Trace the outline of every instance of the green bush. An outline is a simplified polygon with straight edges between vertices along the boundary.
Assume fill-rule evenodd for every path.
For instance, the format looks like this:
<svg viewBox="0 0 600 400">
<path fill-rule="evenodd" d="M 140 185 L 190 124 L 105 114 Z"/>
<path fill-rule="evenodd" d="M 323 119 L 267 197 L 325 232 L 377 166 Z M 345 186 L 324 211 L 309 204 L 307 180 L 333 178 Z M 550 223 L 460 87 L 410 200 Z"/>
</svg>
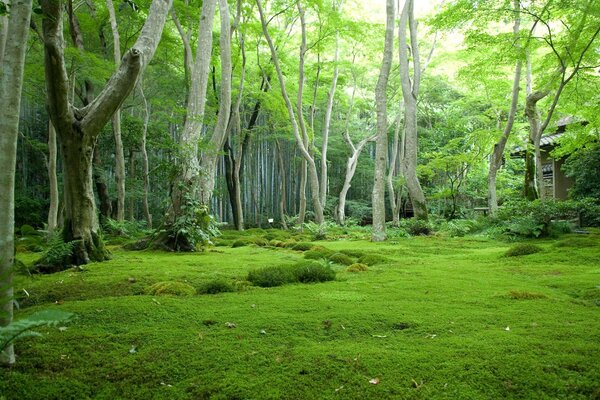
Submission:
<svg viewBox="0 0 600 400">
<path fill-rule="evenodd" d="M 304 253 L 304 258 L 307 259 L 319 260 L 320 259 L 326 259 L 327 257 L 326 255 L 321 252 L 317 250 L 309 250 L 305 252 Z"/>
<path fill-rule="evenodd" d="M 165 281 L 156 283 L 146 288 L 145 293 L 149 295 L 164 295 L 187 296 L 191 296 L 196 294 L 196 289 L 192 286 L 188 284 L 183 282 L 173 281 Z"/>
<path fill-rule="evenodd" d="M 293 273 L 297 281 L 303 283 L 314 283 L 335 280 L 335 271 L 328 265 L 324 263 L 314 262 L 300 262 L 292 267 Z"/>
<path fill-rule="evenodd" d="M 406 219 L 401 221 L 401 228 L 404 228 L 409 235 L 413 236 L 425 236 L 430 235 L 433 231 L 432 225 L 428 221 L 415 218 L 410 219 Z"/>
<path fill-rule="evenodd" d="M 360 263 L 355 263 L 348 266 L 349 267 L 345 270 L 348 272 L 363 272 L 368 270 L 368 266 L 366 264 Z"/>
<path fill-rule="evenodd" d="M 20 231 L 21 236 L 38 236 L 39 234 L 35 228 L 30 225 L 26 224 L 25 224 L 21 226 Z"/>
<path fill-rule="evenodd" d="M 274 266 L 270 267 L 267 267 L 251 271 L 248 274 L 247 280 L 256 286 L 265 287 L 273 287 L 295 282 L 297 280 L 292 270 L 289 266 Z"/>
<path fill-rule="evenodd" d="M 359 258 L 358 262 L 370 266 L 383 263 L 389 260 L 385 257 L 380 255 L 374 254 L 367 254 Z"/>
<path fill-rule="evenodd" d="M 350 265 L 354 263 L 353 259 L 347 255 L 342 253 L 335 253 L 329 256 L 329 261 L 339 264 L 346 265 Z"/>
<path fill-rule="evenodd" d="M 527 243 L 522 243 L 512 246 L 505 254 L 506 257 L 511 257 L 527 255 L 537 253 L 542 251 L 542 248 L 536 245 Z"/>
<path fill-rule="evenodd" d="M 198 294 L 216 294 L 226 292 L 234 292 L 235 288 L 232 284 L 224 280 L 220 279 L 216 279 L 205 283 L 201 285 L 198 289 Z"/>
<path fill-rule="evenodd" d="M 295 243 L 292 247 L 293 250 L 300 251 L 305 251 L 309 250 L 314 246 L 312 243 L 306 242 L 298 242 L 300 243 Z"/>
</svg>

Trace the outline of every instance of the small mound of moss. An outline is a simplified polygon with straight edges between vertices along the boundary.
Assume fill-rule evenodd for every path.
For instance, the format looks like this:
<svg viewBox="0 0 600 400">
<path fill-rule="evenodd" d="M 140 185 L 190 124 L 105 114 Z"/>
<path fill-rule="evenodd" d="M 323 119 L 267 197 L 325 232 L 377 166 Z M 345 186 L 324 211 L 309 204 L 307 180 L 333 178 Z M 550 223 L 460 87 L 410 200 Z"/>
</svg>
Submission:
<svg viewBox="0 0 600 400">
<path fill-rule="evenodd" d="M 314 283 L 335 280 L 335 271 L 328 265 L 317 262 L 300 262 L 292 267 L 294 275 L 297 281 L 303 283 Z"/>
<path fill-rule="evenodd" d="M 270 245 L 269 241 L 261 237 L 255 237 L 251 239 L 251 241 L 252 243 L 260 247 L 266 247 Z"/>
<path fill-rule="evenodd" d="M 278 247 L 280 248 L 285 247 L 285 242 L 284 242 L 280 240 L 274 239 L 270 241 L 270 245 L 274 247 Z"/>
<path fill-rule="evenodd" d="M 327 257 L 328 257 L 336 252 L 332 250 L 322 246 L 313 246 L 310 250 L 317 251 L 323 254 Z"/>
<path fill-rule="evenodd" d="M 304 258 L 307 259 L 318 260 L 327 258 L 327 256 L 321 252 L 317 250 L 307 250 L 309 251 L 304 252 Z"/>
<path fill-rule="evenodd" d="M 284 246 L 282 247 L 289 248 L 293 248 L 297 243 L 298 242 L 294 239 L 289 239 L 284 242 Z"/>
<path fill-rule="evenodd" d="M 338 251 L 341 253 L 351 257 L 358 258 L 362 257 L 366 254 L 364 252 L 360 250 L 359 250 L 346 249 Z"/>
<path fill-rule="evenodd" d="M 537 253 L 542 251 L 542 248 L 536 245 L 528 243 L 521 243 L 515 245 L 508 250 L 505 254 L 506 257 L 511 257 L 527 255 Z"/>
<path fill-rule="evenodd" d="M 246 239 L 237 239 L 239 240 L 235 240 L 231 245 L 232 248 L 243 247 L 248 245 L 249 243 L 250 242 Z"/>
<path fill-rule="evenodd" d="M 280 286 L 285 284 L 294 282 L 296 280 L 292 270 L 289 266 L 274 266 L 270 267 L 266 267 L 248 272 L 247 280 L 256 286 L 265 287 L 271 287 Z"/>
<path fill-rule="evenodd" d="M 224 280 L 220 279 L 216 279 L 205 283 L 201 285 L 198 289 L 198 294 L 215 294 L 227 292 L 234 292 L 235 288 L 232 284 Z"/>
<path fill-rule="evenodd" d="M 527 300 L 538 299 L 547 298 L 547 296 L 541 293 L 522 291 L 513 290 L 509 292 L 508 297 L 515 300 Z"/>
<path fill-rule="evenodd" d="M 389 260 L 385 257 L 380 255 L 374 254 L 366 254 L 368 255 L 364 255 L 359 258 L 358 262 L 370 266 L 383 263 Z"/>
<path fill-rule="evenodd" d="M 355 264 L 351 264 L 346 270 L 348 272 L 363 272 L 368 270 L 368 265 L 361 263 L 353 263 Z"/>
<path fill-rule="evenodd" d="M 598 246 L 599 244 L 598 242 L 590 238 L 584 237 L 577 238 L 570 238 L 564 239 L 554 244 L 555 247 L 565 247 L 582 248 Z"/>
<path fill-rule="evenodd" d="M 310 250 L 313 246 L 314 245 L 308 242 L 299 242 L 294 245 L 293 245 L 292 249 L 298 251 L 305 251 Z"/>
<path fill-rule="evenodd" d="M 339 264 L 348 266 L 353 264 L 355 262 L 352 258 L 345 254 L 341 253 L 335 253 L 329 256 L 329 261 Z"/>
<path fill-rule="evenodd" d="M 221 239 L 214 241 L 216 247 L 229 247 L 234 243 L 230 240 L 222 239 Z"/>
<path fill-rule="evenodd" d="M 173 281 L 165 281 L 156 283 L 146 288 L 145 293 L 151 295 L 164 295 L 187 296 L 192 296 L 196 293 L 196 289 L 192 286 L 188 284 L 183 282 Z"/>
</svg>

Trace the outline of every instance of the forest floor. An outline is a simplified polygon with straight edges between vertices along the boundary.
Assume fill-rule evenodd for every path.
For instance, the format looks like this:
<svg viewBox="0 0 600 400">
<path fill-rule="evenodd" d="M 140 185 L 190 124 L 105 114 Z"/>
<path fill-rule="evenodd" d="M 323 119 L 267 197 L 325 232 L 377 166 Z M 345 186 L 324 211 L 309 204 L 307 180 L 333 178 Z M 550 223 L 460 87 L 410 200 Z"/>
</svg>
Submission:
<svg viewBox="0 0 600 400">
<path fill-rule="evenodd" d="M 127 251 L 112 245 L 113 260 L 86 266 L 82 273 L 70 270 L 50 275 L 16 276 L 15 287 L 21 306 L 17 319 L 37 310 L 56 307 L 77 315 L 68 324 L 37 329 L 44 336 L 16 343 L 17 366 L 0 371 L 0 398 L 13 399 L 452 399 L 546 398 L 599 399 L 600 389 L 600 232 L 534 241 L 543 251 L 513 258 L 504 255 L 513 244 L 480 237 L 447 238 L 417 237 L 377 243 L 361 240 L 318 241 L 316 245 L 358 256 L 362 253 L 383 256 L 365 272 L 347 272 L 344 265 L 332 264 L 337 279 L 331 282 L 262 288 L 251 286 L 245 281 L 249 271 L 266 266 L 290 265 L 303 259 L 303 252 L 287 248 L 264 246 L 290 240 L 277 231 L 247 231 L 238 247 L 231 247 L 239 234 L 227 231 L 209 251 L 187 254 Z M 236 292 L 182 296 L 145 294 L 153 283 L 168 281 L 185 282 L 197 289 L 214 280 L 227 282 Z M 17 257 L 28 264 L 40 255 L 21 252 Z"/>
</svg>

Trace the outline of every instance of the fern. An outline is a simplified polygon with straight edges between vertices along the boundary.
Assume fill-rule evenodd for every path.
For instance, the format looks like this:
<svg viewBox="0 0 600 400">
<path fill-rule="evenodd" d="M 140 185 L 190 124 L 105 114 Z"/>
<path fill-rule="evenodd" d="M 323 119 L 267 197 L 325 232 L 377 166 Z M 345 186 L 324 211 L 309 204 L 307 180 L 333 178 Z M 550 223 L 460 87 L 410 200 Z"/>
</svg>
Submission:
<svg viewBox="0 0 600 400">
<path fill-rule="evenodd" d="M 26 318 L 15 321 L 4 327 L 0 327 L 0 352 L 4 351 L 6 347 L 18 340 L 21 340 L 30 337 L 39 337 L 43 335 L 30 330 L 42 326 L 55 326 L 60 323 L 68 321 L 73 315 L 72 313 L 56 310 L 44 310 L 35 313 Z"/>
</svg>

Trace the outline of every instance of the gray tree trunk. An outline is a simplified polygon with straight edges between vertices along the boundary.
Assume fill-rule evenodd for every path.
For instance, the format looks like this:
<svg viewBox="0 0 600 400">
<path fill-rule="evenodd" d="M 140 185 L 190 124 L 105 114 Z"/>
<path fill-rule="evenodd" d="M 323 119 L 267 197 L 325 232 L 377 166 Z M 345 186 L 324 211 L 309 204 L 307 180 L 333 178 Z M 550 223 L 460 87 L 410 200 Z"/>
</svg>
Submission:
<svg viewBox="0 0 600 400">
<path fill-rule="evenodd" d="M 57 175 L 57 144 L 56 131 L 50 120 L 48 126 L 48 164 L 47 164 L 49 183 L 49 190 L 50 194 L 48 218 L 47 222 L 48 226 L 48 231 L 53 232 L 58 228 L 58 217 L 59 197 L 59 193 Z"/>
<path fill-rule="evenodd" d="M 520 87 L 519 89 L 522 66 L 522 61 L 519 53 L 518 58 L 516 63 L 512 91 L 512 98 L 507 121 L 502 134 L 499 140 L 494 146 L 490 159 L 490 165 L 487 179 L 488 185 L 488 206 L 491 217 L 495 215 L 498 209 L 497 189 L 496 180 L 498 171 L 502 165 L 504 150 L 513 126 L 516 114 L 518 104 Z M 515 22 L 513 28 L 513 36 L 515 41 L 515 45 L 518 53 L 520 48 L 518 44 L 520 24 L 520 0 L 514 0 L 515 18 Z"/>
<path fill-rule="evenodd" d="M 378 242 L 386 240 L 386 233 L 385 222 L 386 218 L 385 209 L 385 172 L 386 168 L 388 151 L 387 122 L 387 85 L 392 62 L 393 53 L 395 6 L 395 0 L 387 0 L 386 5 L 386 12 L 387 16 L 386 23 L 384 54 L 381 68 L 375 91 L 377 115 L 377 132 L 375 161 L 374 182 L 372 194 L 373 222 L 373 226 L 372 241 Z"/>
<path fill-rule="evenodd" d="M 117 221 L 123 222 L 125 218 L 125 162 L 124 151 L 121 132 L 121 117 L 120 108 L 112 115 L 112 125 L 115 144 L 115 173 L 117 193 Z M 106 0 L 113 39 L 113 60 L 118 70 L 121 61 L 120 38 L 115 12 L 112 0 Z"/>
<path fill-rule="evenodd" d="M 92 161 L 96 140 L 101 131 L 134 87 L 137 79 L 151 59 L 159 42 L 166 17 L 171 5 L 171 0 L 153 0 L 146 21 L 138 38 L 134 45 L 125 55 L 118 70 L 114 73 L 97 98 L 83 108 L 77 108 L 69 101 L 68 92 L 69 85 L 65 64 L 62 16 L 63 2 L 55 0 L 41 0 L 41 5 L 44 16 L 43 27 L 45 58 L 45 68 L 49 115 L 56 129 L 62 152 L 64 180 L 65 219 L 64 236 L 67 241 L 76 241 L 72 263 L 77 264 L 106 260 L 108 256 L 99 234 L 99 228 L 92 186 Z"/>
<path fill-rule="evenodd" d="M 416 172 L 418 143 L 417 128 L 417 101 L 419 92 L 421 73 L 417 34 L 417 26 L 414 16 L 414 0 L 407 0 L 402 11 L 398 30 L 399 46 L 400 74 L 405 110 L 405 126 L 404 157 L 402 161 L 402 169 L 416 218 L 427 219 L 428 215 L 425 197 Z M 410 46 L 412 51 L 413 65 L 413 76 L 411 81 L 409 69 L 409 61 L 406 32 L 407 24 L 410 32 Z"/>
<path fill-rule="evenodd" d="M 193 199 L 198 197 L 200 185 L 200 162 L 198 158 L 198 144 L 201 138 L 206 99 L 213 38 L 212 32 L 216 5 L 216 0 L 206 0 L 202 4 L 195 62 L 186 66 L 190 69 L 190 89 L 187 96 L 187 106 L 185 122 L 179 141 L 180 147 L 180 171 L 174 183 L 171 198 L 172 205 L 169 215 L 169 222 L 173 223 L 178 217 L 182 215 L 188 198 Z M 185 46 L 186 59 L 192 60 L 191 46 Z M 185 34 L 180 30 L 185 43 Z"/>
<path fill-rule="evenodd" d="M 144 186 L 142 205 L 144 216 L 146 220 L 148 229 L 152 229 L 152 215 L 150 214 L 148 197 L 149 197 L 150 186 L 149 175 L 149 164 L 147 150 L 147 135 L 150 113 L 149 105 L 143 89 L 143 84 L 140 76 L 140 81 L 137 83 L 144 106 L 144 121 L 142 131 L 141 146 L 143 177 L 143 188 Z"/>
<path fill-rule="evenodd" d="M 231 76 L 232 72 L 231 55 L 231 36 L 230 31 L 231 25 L 227 0 L 219 0 L 220 19 L 221 23 L 220 42 L 221 78 L 219 106 L 217 122 L 209 142 L 209 148 L 203 152 L 201 162 L 200 187 L 199 196 L 201 204 L 209 205 L 214 190 L 217 168 L 217 161 L 219 158 L 219 153 L 222 149 L 227 136 L 227 127 L 229 120 L 231 109 Z"/>
<path fill-rule="evenodd" d="M 3 19 L 0 29 L 0 43 L 3 43 L 0 55 L 0 186 L 0 256 L 0 327 L 8 326 L 12 321 L 13 315 L 13 288 L 12 284 L 14 257 L 14 198 L 17 142 L 19 130 L 19 118 L 25 56 L 32 5 L 32 0 L 17 0 L 11 2 L 9 17 Z M 0 365 L 11 365 L 15 363 L 15 357 L 13 345 L 8 345 L 0 354 Z"/>
</svg>

